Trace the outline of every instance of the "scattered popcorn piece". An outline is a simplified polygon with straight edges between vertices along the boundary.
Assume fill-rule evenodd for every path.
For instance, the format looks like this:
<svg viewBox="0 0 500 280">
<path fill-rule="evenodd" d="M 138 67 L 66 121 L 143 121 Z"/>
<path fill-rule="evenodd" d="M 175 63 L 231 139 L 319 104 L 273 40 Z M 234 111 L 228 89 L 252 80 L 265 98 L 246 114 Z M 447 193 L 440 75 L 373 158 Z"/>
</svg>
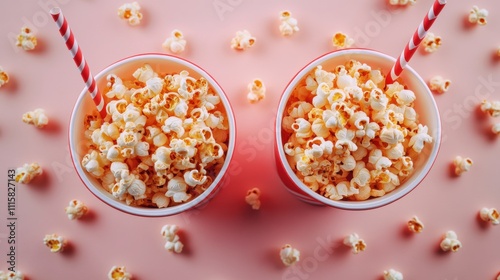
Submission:
<svg viewBox="0 0 500 280">
<path fill-rule="evenodd" d="M 365 250 L 366 248 L 366 244 L 364 240 L 360 238 L 359 238 L 358 234 L 354 233 L 352 233 L 344 238 L 343 242 L 346 246 L 351 247 L 351 251 L 355 254 L 356 254 Z"/>
<path fill-rule="evenodd" d="M 354 43 L 354 39 L 349 37 L 345 33 L 341 32 L 338 32 L 334 34 L 332 38 L 332 43 L 335 48 L 336 46 L 336 49 L 342 49 L 351 47 Z"/>
<path fill-rule="evenodd" d="M 180 53 L 184 51 L 186 46 L 186 41 L 183 34 L 180 30 L 175 29 L 171 32 L 171 36 L 166 39 L 162 45 L 164 49 L 174 53 Z"/>
<path fill-rule="evenodd" d="M 500 116 L 500 101 L 491 101 L 483 100 L 482 104 L 480 106 L 481 111 L 486 113 L 490 115 L 492 117 L 496 117 Z"/>
<path fill-rule="evenodd" d="M 138 25 L 142 19 L 143 15 L 140 11 L 141 8 L 138 2 L 134 2 L 130 3 L 126 3 L 119 7 L 118 10 L 118 16 L 122 19 L 127 20 L 130 25 L 135 26 L 133 25 Z"/>
<path fill-rule="evenodd" d="M 383 274 L 384 280 L 403 280 L 403 274 L 400 272 L 393 269 L 389 269 L 388 271 L 384 271 Z"/>
<path fill-rule="evenodd" d="M 392 5 L 397 5 L 404 6 L 409 5 L 407 4 L 413 5 L 415 4 L 417 0 L 389 0 L 389 4 Z"/>
<path fill-rule="evenodd" d="M 495 123 L 497 124 L 492 125 L 492 132 L 497 135 L 500 135 L 500 123 Z"/>
<path fill-rule="evenodd" d="M 280 13 L 280 17 L 279 17 L 281 24 L 280 22 L 279 29 L 280 33 L 284 36 L 289 36 L 293 34 L 295 32 L 299 31 L 299 27 L 297 25 L 298 23 L 296 19 L 292 17 L 291 12 L 286 10 Z"/>
<path fill-rule="evenodd" d="M 27 124 L 30 124 L 35 126 L 38 128 L 42 128 L 47 125 L 49 120 L 45 113 L 46 112 L 42 109 L 38 108 L 33 111 L 26 112 L 22 117 L 22 121 Z"/>
<path fill-rule="evenodd" d="M 259 188 L 253 188 L 249 190 L 248 190 L 247 194 L 245 198 L 246 203 L 250 205 L 253 208 L 251 209 L 258 210 L 260 207 L 261 203 L 259 197 L 260 199 L 261 192 Z"/>
<path fill-rule="evenodd" d="M 248 91 L 247 98 L 251 103 L 255 103 L 265 98 L 266 88 L 263 82 L 259 79 L 255 79 L 250 83 L 248 85 Z"/>
<path fill-rule="evenodd" d="M 231 48 L 235 49 L 242 50 L 252 47 L 255 43 L 256 42 L 256 38 L 251 35 L 249 31 L 245 30 L 241 30 L 243 31 L 238 31 L 237 30 L 236 35 L 231 41 Z"/>
<path fill-rule="evenodd" d="M 25 164 L 21 167 L 17 168 L 16 171 L 15 181 L 19 183 L 26 184 L 30 183 L 35 177 L 42 174 L 44 172 L 38 163 L 32 163 L 30 164 Z"/>
<path fill-rule="evenodd" d="M 108 273 L 108 279 L 111 280 L 130 280 L 132 279 L 132 275 L 126 271 L 126 267 L 124 266 L 113 266 L 109 272 Z"/>
<path fill-rule="evenodd" d="M 177 225 L 166 225 L 162 227 L 161 231 L 162 237 L 166 239 L 165 249 L 168 251 L 177 253 L 181 253 L 183 249 L 183 244 L 180 240 L 179 235 L 178 237 L 177 233 L 179 229 Z"/>
<path fill-rule="evenodd" d="M 496 280 L 500 280 L 500 271 L 497 276 Z"/>
<path fill-rule="evenodd" d="M 16 45 L 27 51 L 35 49 L 35 48 L 37 44 L 37 39 L 33 33 L 32 33 L 31 29 L 27 27 L 23 27 L 22 29 L 21 27 L 21 33 L 17 36 L 17 40 Z"/>
<path fill-rule="evenodd" d="M 424 38 L 422 42 L 423 47 L 424 45 L 424 50 L 429 53 L 435 52 L 441 45 L 442 43 L 441 37 L 440 36 L 436 36 L 434 33 L 430 32 L 428 32 Z"/>
<path fill-rule="evenodd" d="M 74 199 L 69 202 L 69 206 L 65 207 L 65 211 L 67 215 L 70 220 L 78 219 L 80 218 L 88 212 L 88 208 L 87 207 L 84 203 L 79 200 Z"/>
<path fill-rule="evenodd" d="M 0 87 L 1 87 L 7 83 L 9 82 L 9 77 L 8 73 L 4 71 L 4 70 L 0 65 Z"/>
<path fill-rule="evenodd" d="M 0 271 L 0 280 L 24 280 L 25 278 L 24 274 L 21 271 L 17 270 L 15 272 L 11 271 L 6 272 L 2 271 Z"/>
<path fill-rule="evenodd" d="M 300 251 L 294 248 L 289 244 L 285 244 L 281 249 L 280 252 L 280 257 L 282 261 L 285 266 L 289 266 L 294 264 L 300 260 Z"/>
<path fill-rule="evenodd" d="M 49 248 L 50 248 L 50 251 L 54 253 L 58 252 L 62 252 L 67 244 L 67 240 L 61 236 L 60 236 L 56 234 L 49 234 L 51 235 L 46 235 L 43 240 L 44 244 Z"/>
<path fill-rule="evenodd" d="M 468 172 L 473 164 L 473 161 L 469 158 L 462 158 L 461 156 L 457 156 L 454 160 L 455 169 L 455 173 L 456 175 L 460 175 L 464 172 Z"/>
<path fill-rule="evenodd" d="M 486 25 L 487 23 L 487 19 L 486 19 L 489 13 L 488 10 L 484 9 L 479 9 L 478 6 L 474 5 L 470 11 L 469 14 L 468 18 L 469 22 L 473 24 Z"/>
<path fill-rule="evenodd" d="M 429 86 L 431 90 L 439 93 L 443 93 L 447 91 L 448 91 L 450 84 L 451 86 L 451 81 L 440 76 L 435 76 L 429 80 Z"/>
<path fill-rule="evenodd" d="M 496 56 L 499 57 L 500 57 L 500 47 L 497 47 L 496 51 L 495 52 Z"/>
<path fill-rule="evenodd" d="M 419 220 L 417 216 L 414 216 L 409 220 L 407 224 L 410 231 L 416 233 L 420 233 L 422 232 L 424 228 L 424 224 Z"/>
<path fill-rule="evenodd" d="M 461 242 L 458 239 L 457 234 L 453 231 L 447 231 L 444 236 L 443 240 L 441 241 L 440 246 L 443 251 L 450 251 L 455 252 L 459 250 L 462 246 Z"/>
<path fill-rule="evenodd" d="M 500 224 L 500 214 L 497 209 L 493 208 L 487 208 L 485 207 L 481 209 L 479 213 L 482 220 L 486 222 L 490 222 L 491 224 L 496 225 Z"/>
</svg>

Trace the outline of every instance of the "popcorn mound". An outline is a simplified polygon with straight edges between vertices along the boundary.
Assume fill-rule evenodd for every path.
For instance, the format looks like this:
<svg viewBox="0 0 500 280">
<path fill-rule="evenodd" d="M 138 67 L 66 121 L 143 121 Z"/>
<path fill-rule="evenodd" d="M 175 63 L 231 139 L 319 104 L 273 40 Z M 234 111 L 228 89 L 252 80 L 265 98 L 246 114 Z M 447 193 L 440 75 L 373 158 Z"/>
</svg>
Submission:
<svg viewBox="0 0 500 280">
<path fill-rule="evenodd" d="M 161 208 L 174 206 L 193 200 L 209 187 L 223 166 L 228 140 L 228 124 L 225 110 L 218 96 L 203 77 L 195 80 L 186 70 L 173 74 L 159 74 L 146 64 L 133 73 L 133 78 L 123 80 L 114 74 L 108 75 L 106 88 L 103 92 L 107 98 L 107 116 L 103 121 L 97 114 L 87 115 L 84 121 L 88 152 L 81 161 L 83 168 L 99 181 L 104 189 L 128 205 Z"/>
<path fill-rule="evenodd" d="M 338 65 L 331 73 L 318 66 L 302 80 L 294 90 L 286 105 L 282 123 L 284 148 L 289 164 L 298 177 L 308 188 L 332 200 L 364 200 L 385 195 L 400 186 L 414 171 L 413 163 L 424 148 L 425 144 L 433 141 L 426 126 L 419 123 L 417 114 L 414 108 L 415 94 L 396 81 L 385 88 L 385 76 L 378 70 L 374 70 L 368 65 L 351 59 L 344 65 Z"/>
</svg>

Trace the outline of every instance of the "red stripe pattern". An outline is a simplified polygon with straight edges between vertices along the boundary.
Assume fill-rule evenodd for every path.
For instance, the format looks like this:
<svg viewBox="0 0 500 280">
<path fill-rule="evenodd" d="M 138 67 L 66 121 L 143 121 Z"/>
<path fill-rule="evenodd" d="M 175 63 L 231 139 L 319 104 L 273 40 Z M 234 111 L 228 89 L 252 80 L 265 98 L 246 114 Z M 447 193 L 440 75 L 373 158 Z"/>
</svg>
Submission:
<svg viewBox="0 0 500 280">
<path fill-rule="evenodd" d="M 91 73 L 87 63 L 77 42 L 68 24 L 66 19 L 59 8 L 53 8 L 50 12 L 54 21 L 57 25 L 60 33 L 65 41 L 67 47 L 70 51 L 73 57 L 73 59 L 77 67 L 79 68 L 81 76 L 84 81 L 89 92 L 99 112 L 103 118 L 106 116 L 106 113 L 104 101 L 99 91 L 95 81 Z"/>
<path fill-rule="evenodd" d="M 392 84 L 400 75 L 404 69 L 422 41 L 439 14 L 442 10 L 446 4 L 446 0 L 435 0 L 434 4 L 424 18 L 401 54 L 397 59 L 395 64 L 386 78 L 386 84 Z"/>
</svg>

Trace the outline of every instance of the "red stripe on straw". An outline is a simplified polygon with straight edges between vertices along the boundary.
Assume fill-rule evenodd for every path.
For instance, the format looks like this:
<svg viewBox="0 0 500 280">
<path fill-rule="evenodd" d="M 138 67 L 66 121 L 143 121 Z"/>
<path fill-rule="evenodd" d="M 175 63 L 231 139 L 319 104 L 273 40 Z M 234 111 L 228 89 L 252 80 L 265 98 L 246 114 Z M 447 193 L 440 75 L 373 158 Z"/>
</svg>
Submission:
<svg viewBox="0 0 500 280">
<path fill-rule="evenodd" d="M 91 73 L 87 63 L 77 42 L 68 24 L 66 19 L 59 8 L 54 8 L 50 10 L 52 17 L 59 29 L 59 31 L 65 41 L 67 47 L 70 51 L 73 57 L 73 59 L 80 71 L 81 76 L 84 81 L 86 85 L 86 88 L 89 92 L 97 109 L 103 118 L 106 116 L 106 112 L 104 104 L 104 100 L 102 96 L 99 91 L 94 78 Z M 65 35 L 69 32 L 69 36 Z"/>
<path fill-rule="evenodd" d="M 397 59 L 390 72 L 386 78 L 386 84 L 392 84 L 400 75 L 413 55 L 435 20 L 446 4 L 446 0 L 435 0 L 433 5 L 428 12 L 404 49 L 401 55 Z M 414 48 L 410 48 L 413 44 Z M 420 28 L 423 27 L 423 30 Z"/>
</svg>

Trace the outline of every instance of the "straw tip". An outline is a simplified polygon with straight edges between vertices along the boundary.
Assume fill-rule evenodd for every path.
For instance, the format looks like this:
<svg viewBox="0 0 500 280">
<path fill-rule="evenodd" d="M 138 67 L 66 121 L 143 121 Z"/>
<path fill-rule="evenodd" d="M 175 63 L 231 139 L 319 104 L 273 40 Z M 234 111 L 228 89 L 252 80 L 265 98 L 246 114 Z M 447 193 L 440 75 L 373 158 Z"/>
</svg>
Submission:
<svg viewBox="0 0 500 280">
<path fill-rule="evenodd" d="M 447 1 L 445 0 L 438 0 L 438 2 L 442 5 L 446 4 Z"/>
<path fill-rule="evenodd" d="M 61 9 L 59 7 L 55 7 L 53 8 L 49 11 L 51 15 L 57 15 L 61 13 Z"/>
</svg>

